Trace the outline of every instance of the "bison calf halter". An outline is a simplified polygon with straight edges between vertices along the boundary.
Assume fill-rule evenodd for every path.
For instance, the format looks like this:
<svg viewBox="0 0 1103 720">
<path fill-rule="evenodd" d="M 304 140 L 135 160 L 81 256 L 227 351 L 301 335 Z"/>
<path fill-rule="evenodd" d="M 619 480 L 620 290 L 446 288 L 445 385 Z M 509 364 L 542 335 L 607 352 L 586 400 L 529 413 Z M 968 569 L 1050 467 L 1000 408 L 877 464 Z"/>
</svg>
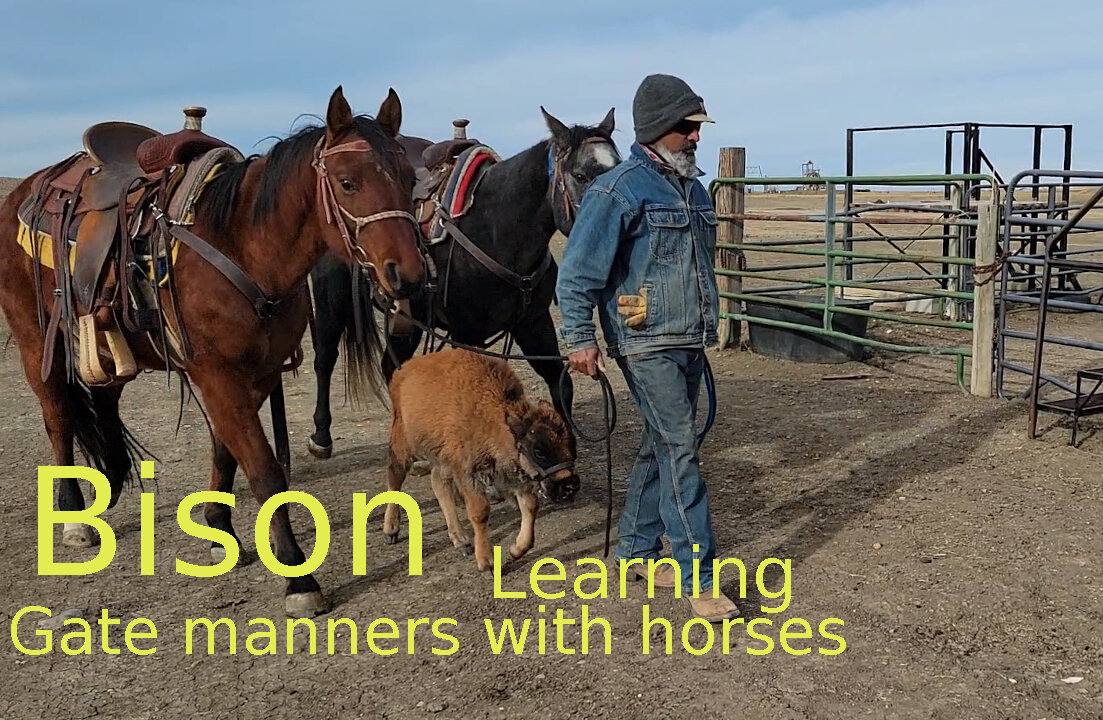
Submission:
<svg viewBox="0 0 1103 720">
<path fill-rule="evenodd" d="M 338 153 L 347 152 L 369 152 L 372 148 L 366 140 L 353 141 L 327 148 L 323 147 L 326 136 L 322 135 L 316 147 L 312 164 L 317 172 L 317 182 L 318 198 L 326 225 L 336 222 L 351 258 L 366 270 L 378 271 L 363 248 L 358 242 L 359 234 L 364 227 L 373 222 L 393 218 L 408 219 L 414 226 L 416 231 L 420 233 L 416 219 L 411 213 L 401 210 L 390 210 L 382 211 L 366 216 L 356 216 L 351 213 L 338 202 L 332 185 L 328 180 L 328 171 L 325 165 L 325 158 Z M 346 220 L 352 222 L 354 230 L 351 236 Z"/>
</svg>

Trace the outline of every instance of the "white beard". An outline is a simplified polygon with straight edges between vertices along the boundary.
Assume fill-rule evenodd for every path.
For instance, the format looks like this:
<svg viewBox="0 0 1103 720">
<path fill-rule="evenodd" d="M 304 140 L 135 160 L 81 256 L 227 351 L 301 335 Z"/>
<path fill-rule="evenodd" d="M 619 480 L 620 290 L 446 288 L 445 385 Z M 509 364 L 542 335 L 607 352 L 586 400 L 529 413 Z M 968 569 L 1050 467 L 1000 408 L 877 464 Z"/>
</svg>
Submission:
<svg viewBox="0 0 1103 720">
<path fill-rule="evenodd" d="M 654 145 L 653 149 L 664 161 L 671 165 L 676 173 L 683 178 L 694 179 L 703 174 L 697 165 L 695 151 L 693 150 L 685 150 L 673 152 L 660 145 Z"/>
</svg>

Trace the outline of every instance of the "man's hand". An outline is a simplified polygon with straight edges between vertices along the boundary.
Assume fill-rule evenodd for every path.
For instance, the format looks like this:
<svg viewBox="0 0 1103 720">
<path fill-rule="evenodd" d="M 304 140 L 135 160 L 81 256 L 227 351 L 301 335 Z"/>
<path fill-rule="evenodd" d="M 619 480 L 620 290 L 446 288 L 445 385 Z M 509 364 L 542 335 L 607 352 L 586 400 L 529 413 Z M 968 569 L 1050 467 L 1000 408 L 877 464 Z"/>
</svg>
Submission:
<svg viewBox="0 0 1103 720">
<path fill-rule="evenodd" d="M 597 377 L 597 370 L 605 371 L 605 366 L 601 353 L 597 347 L 588 347 L 570 353 L 568 357 L 570 368 L 575 371 L 582 373 L 590 377 Z"/>
</svg>

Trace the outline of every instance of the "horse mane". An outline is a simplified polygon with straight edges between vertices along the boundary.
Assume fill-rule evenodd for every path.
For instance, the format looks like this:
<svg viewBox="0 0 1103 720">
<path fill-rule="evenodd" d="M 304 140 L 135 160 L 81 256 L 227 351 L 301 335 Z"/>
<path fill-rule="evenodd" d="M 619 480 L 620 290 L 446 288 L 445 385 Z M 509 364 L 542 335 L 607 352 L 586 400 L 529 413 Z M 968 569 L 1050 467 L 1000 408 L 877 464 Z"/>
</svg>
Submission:
<svg viewBox="0 0 1103 720">
<path fill-rule="evenodd" d="M 570 137 L 571 146 L 576 147 L 582 144 L 586 139 L 596 136 L 601 138 L 615 145 L 614 141 L 611 134 L 604 132 L 599 126 L 575 125 L 568 126 Z"/>
<path fill-rule="evenodd" d="M 289 180 L 294 178 L 325 131 L 325 125 L 310 125 L 277 142 L 266 155 L 253 154 L 238 162 L 224 166 L 204 188 L 196 206 L 196 212 L 216 233 L 224 234 L 229 232 L 237 202 L 238 193 L 251 164 L 262 157 L 266 159 L 253 205 L 252 223 L 260 223 L 276 209 L 280 195 Z M 397 145 L 395 140 L 388 136 L 371 116 L 361 115 L 353 118 L 353 126 L 357 134 L 369 142 L 379 159 L 393 170 L 393 158 L 390 153 Z"/>
<path fill-rule="evenodd" d="M 498 163 L 491 167 L 490 173 L 500 173 L 504 176 L 512 176 L 524 167 L 533 155 L 539 156 L 542 162 L 555 138 L 548 136 Z M 568 126 L 571 148 L 578 148 L 588 139 L 592 137 L 599 137 L 616 146 L 611 134 L 604 132 L 598 125 L 591 126 L 580 124 Z"/>
</svg>

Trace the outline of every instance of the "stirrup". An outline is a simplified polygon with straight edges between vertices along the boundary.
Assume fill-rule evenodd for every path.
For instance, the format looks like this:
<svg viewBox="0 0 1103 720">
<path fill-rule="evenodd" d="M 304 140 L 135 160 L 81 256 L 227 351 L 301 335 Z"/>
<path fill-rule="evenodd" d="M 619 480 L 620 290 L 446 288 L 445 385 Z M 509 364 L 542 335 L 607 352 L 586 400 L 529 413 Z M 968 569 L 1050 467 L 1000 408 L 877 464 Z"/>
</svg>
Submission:
<svg viewBox="0 0 1103 720">
<path fill-rule="evenodd" d="M 91 386 L 104 385 L 110 382 L 110 376 L 103 370 L 99 357 L 94 317 L 89 314 L 78 317 L 79 356 L 78 365 L 79 373 L 83 381 Z"/>
<path fill-rule="evenodd" d="M 116 378 L 129 378 L 137 375 L 137 366 L 131 351 L 121 331 L 116 327 L 104 332 L 106 340 L 115 365 L 115 374 L 113 379 L 103 368 L 100 359 L 94 317 L 90 314 L 78 317 L 79 354 L 78 367 L 81 378 L 90 386 L 108 385 Z"/>
<path fill-rule="evenodd" d="M 121 330 L 117 326 L 105 331 L 107 344 L 115 364 L 115 375 L 119 378 L 130 378 L 137 375 L 137 366 L 131 350 Z"/>
</svg>

